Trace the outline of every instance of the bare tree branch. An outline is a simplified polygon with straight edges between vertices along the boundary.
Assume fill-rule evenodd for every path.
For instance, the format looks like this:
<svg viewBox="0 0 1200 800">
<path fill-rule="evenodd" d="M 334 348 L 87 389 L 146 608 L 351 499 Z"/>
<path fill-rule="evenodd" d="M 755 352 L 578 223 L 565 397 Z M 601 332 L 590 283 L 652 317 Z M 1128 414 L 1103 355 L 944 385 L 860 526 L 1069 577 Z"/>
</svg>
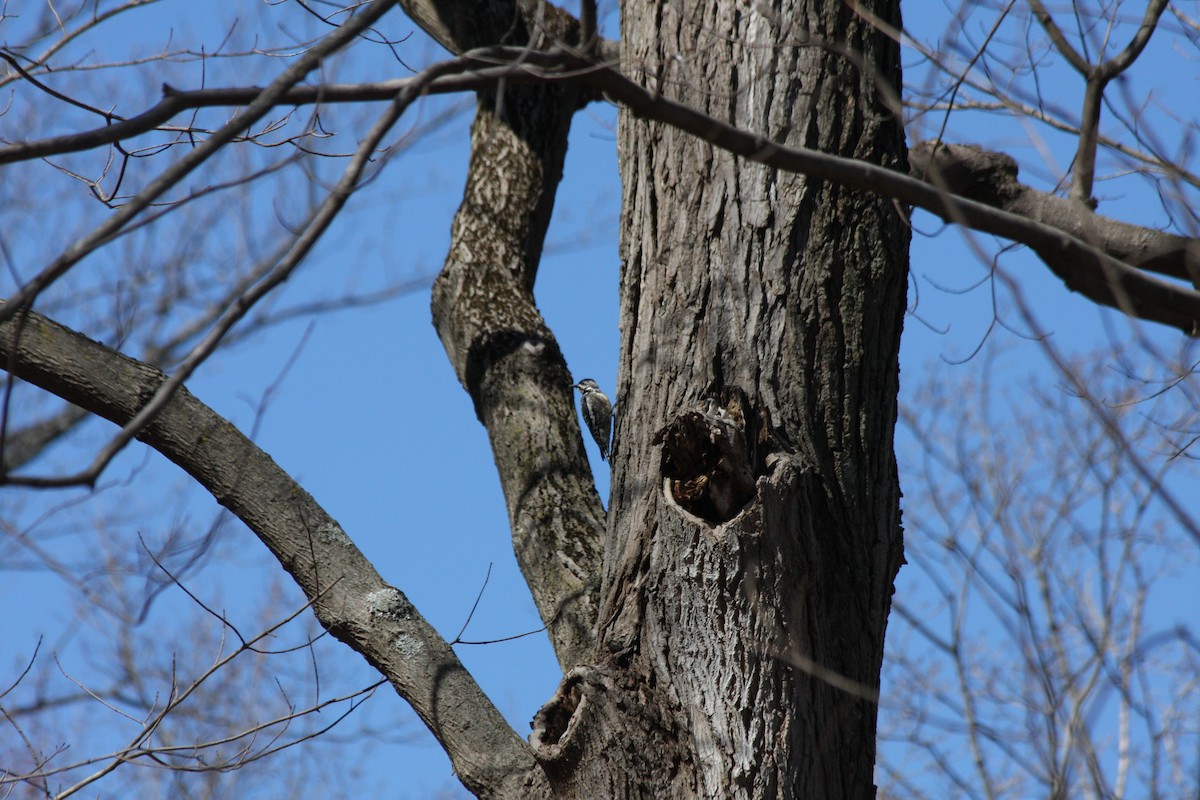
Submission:
<svg viewBox="0 0 1200 800">
<path fill-rule="evenodd" d="M 1095 216 L 1088 218 L 1049 195 L 1021 187 L 1019 202 L 973 202 L 987 196 L 1014 192 L 1013 185 L 999 185 L 992 192 L 976 191 L 963 201 L 951 183 L 940 183 L 934 167 L 950 170 L 957 165 L 927 158 L 915 150 L 918 182 L 877 166 L 776 144 L 761 136 L 741 130 L 643 88 L 611 68 L 587 62 L 555 47 L 545 52 L 496 47 L 468 54 L 478 60 L 475 74 L 439 79 L 427 91 L 456 91 L 496 84 L 578 77 L 644 116 L 677 126 L 729 151 L 780 169 L 799 172 L 861 190 L 877 192 L 931 212 L 947 220 L 1029 245 L 1072 290 L 1081 292 L 1094 301 L 1195 334 L 1200 328 L 1200 293 L 1145 276 L 1135 267 L 1200 282 L 1200 261 L 1194 240 L 1171 236 Z M 178 113 L 182 108 L 245 102 L 255 89 L 222 89 L 172 94 L 144 116 L 139 131 L 158 124 L 161 115 Z M 404 83 L 393 81 L 378 84 L 298 88 L 276 99 L 281 103 L 338 102 L 380 98 Z M 95 146 L 80 138 L 70 148 Z M 87 137 L 113 135 L 102 129 Z M 0 162 L 11 150 L 0 147 Z M 1133 44 L 1146 44 L 1142 36 Z"/>
<path fill-rule="evenodd" d="M 742 130 L 644 88 L 613 70 L 602 69 L 589 74 L 587 79 L 613 99 L 625 103 L 635 115 L 667 123 L 750 160 L 861 190 L 880 194 L 929 211 L 947 221 L 1021 242 L 1031 247 L 1068 286 L 1096 302 L 1119 309 L 1125 313 L 1178 328 L 1190 335 L 1200 334 L 1200 292 L 1167 283 L 1147 275 L 1072 234 L 1010 212 L 956 196 L 936 185 L 937 175 L 931 171 L 921 180 L 858 160 L 778 144 L 762 136 Z"/>
<path fill-rule="evenodd" d="M 160 126 L 183 111 L 205 108 L 249 105 L 263 92 L 258 87 L 234 87 L 181 91 L 164 84 L 162 100 L 149 109 L 133 117 L 92 130 L 25 142 L 19 142 L 0 147 L 0 165 L 71 152 L 83 151 L 110 144 L 155 130 L 177 130 Z M 282 106 L 390 101 L 414 82 L 416 77 L 362 84 L 326 84 L 292 87 L 278 97 L 275 105 Z M 478 53 L 480 61 L 474 65 L 464 62 L 463 70 L 466 74 L 441 76 L 424 87 L 424 93 L 431 95 L 454 93 L 492 87 L 502 78 L 514 83 L 543 81 L 547 78 L 504 64 L 497 65 L 484 60 L 487 50 Z"/>
<path fill-rule="evenodd" d="M 309 598 L 323 626 L 374 665 L 411 705 L 446 750 L 465 785 L 484 796 L 521 786 L 538 786 L 543 779 L 528 748 L 468 674 L 450 648 L 400 591 L 386 583 L 340 527 L 308 494 L 238 430 L 181 388 L 142 432 L 141 438 L 186 471 L 258 535 Z M 110 350 L 28 310 L 0 325 L 0 357 L 12 373 L 117 424 L 127 424 L 166 378 L 160 371 Z"/>
<path fill-rule="evenodd" d="M 33 41 L 40 39 L 52 32 L 61 32 L 56 41 L 37 56 L 27 61 L 31 67 L 44 66 L 50 58 L 72 42 L 106 22 L 128 11 L 160 2 L 160 0 L 128 0 L 114 7 L 99 12 L 94 6 L 89 9 L 87 4 L 79 3 L 73 16 L 83 16 L 83 21 L 77 26 L 68 30 L 64 26 L 64 20 L 60 18 L 56 20 L 56 24 L 48 28 L 40 35 L 34 35 Z M 0 77 L 0 88 L 17 79 L 17 75 Z"/>
<path fill-rule="evenodd" d="M 89 233 L 69 246 L 61 255 L 17 291 L 0 311 L 0 323 L 8 320 L 20 309 L 28 306 L 36 296 L 97 247 L 108 241 L 151 203 L 277 105 L 282 95 L 320 65 L 321 61 L 352 41 L 391 8 L 390 0 L 374 0 L 370 5 L 301 56 L 265 89 L 240 114 L 194 148 L 150 182 L 139 194 Z"/>
<path fill-rule="evenodd" d="M 1039 22 L 1050 37 L 1056 48 L 1085 79 L 1085 87 L 1079 136 L 1074 163 L 1071 198 L 1094 208 L 1096 203 L 1091 194 L 1094 183 L 1101 108 L 1108 83 L 1132 65 L 1148 43 L 1167 4 L 1166 0 L 1153 0 L 1147 5 L 1142 22 L 1127 47 L 1111 59 L 1093 66 L 1071 45 L 1041 0 L 1030 0 L 1030 5 Z"/>
<path fill-rule="evenodd" d="M 5 431 L 5 425 L 0 425 L 0 475 L 4 475 L 19 468 L 37 456 L 48 446 L 70 431 L 80 422 L 90 417 L 88 413 L 74 406 L 68 406 L 57 413 L 12 432 Z M 8 422 L 6 415 L 3 422 Z"/>
<path fill-rule="evenodd" d="M 237 296 L 203 338 L 139 411 L 94 458 L 92 464 L 78 474 L 53 478 L 6 478 L 9 482 L 37 486 L 92 485 L 112 460 L 159 412 L 201 363 L 215 351 L 225 334 L 253 308 L 255 304 L 288 278 L 336 217 L 359 183 L 363 173 L 383 138 L 406 110 L 422 93 L 425 85 L 439 75 L 460 68 L 456 60 L 436 65 L 405 85 L 359 146 L 339 181 L 303 227 L 302 232 L 281 255 L 269 274 Z"/>
<path fill-rule="evenodd" d="M 1149 797 L 1189 794 L 1195 776 L 1173 768 L 1191 763 L 1190 732 L 1167 721 L 1173 713 L 1189 718 L 1196 714 L 1195 665 L 1188 663 L 1189 631 L 1153 606 L 1174 603 L 1195 569 L 1194 523 L 1178 517 L 1168 486 L 1189 487 L 1196 466 L 1164 457 L 1145 465 L 1147 452 L 1160 452 L 1164 432 L 1158 417 L 1195 425 L 1195 406 L 1180 392 L 1142 405 L 1137 384 L 1112 372 L 1109 349 L 1053 368 L 1067 388 L 1035 379 L 1013 386 L 1006 369 L 990 381 L 993 358 L 985 358 L 976 375 L 923 382 L 900 416 L 917 450 L 908 456 L 907 556 L 912 570 L 898 587 L 888 665 L 893 692 L 884 692 L 880 734 L 905 748 L 885 750 L 886 770 L 914 775 L 924 760 L 934 767 L 922 784 L 930 796 L 1017 797 L 1122 797 L 1124 785 L 1136 785 Z M 923 796 L 909 789 L 894 797 Z M 1049 347 L 1047 359 L 1062 358 Z M 967 761 L 975 774 L 962 775 Z"/>
</svg>

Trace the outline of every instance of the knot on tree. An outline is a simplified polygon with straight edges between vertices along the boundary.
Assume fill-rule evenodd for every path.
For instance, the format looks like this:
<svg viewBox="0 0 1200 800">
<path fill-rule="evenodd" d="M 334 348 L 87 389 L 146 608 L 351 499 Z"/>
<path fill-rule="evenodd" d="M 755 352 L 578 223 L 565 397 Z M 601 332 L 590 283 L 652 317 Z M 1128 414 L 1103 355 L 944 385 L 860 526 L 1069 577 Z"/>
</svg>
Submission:
<svg viewBox="0 0 1200 800">
<path fill-rule="evenodd" d="M 731 392 L 726 403 L 710 402 L 704 411 L 693 410 L 683 413 L 656 434 L 652 442 L 662 446 L 660 467 L 664 480 L 664 489 L 679 506 L 691 514 L 714 525 L 732 520 L 754 497 L 756 466 L 762 461 L 758 445 L 765 440 L 761 437 L 747 438 L 747 419 L 759 419 L 759 414 L 749 414 L 743 392 Z"/>
<path fill-rule="evenodd" d="M 1018 167 L 1016 161 L 1007 154 L 987 150 L 976 145 L 956 144 L 939 144 L 932 141 L 924 141 L 913 146 L 909 153 L 910 172 L 915 177 L 955 194 L 993 204 L 1021 187 L 1017 183 Z"/>
</svg>

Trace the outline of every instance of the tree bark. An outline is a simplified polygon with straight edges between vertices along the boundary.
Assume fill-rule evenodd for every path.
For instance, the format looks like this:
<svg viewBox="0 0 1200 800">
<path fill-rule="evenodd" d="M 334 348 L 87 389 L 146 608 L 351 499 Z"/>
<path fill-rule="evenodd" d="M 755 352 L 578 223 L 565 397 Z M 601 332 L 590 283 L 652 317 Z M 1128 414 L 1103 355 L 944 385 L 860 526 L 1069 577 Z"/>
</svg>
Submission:
<svg viewBox="0 0 1200 800">
<path fill-rule="evenodd" d="M 897 408 L 898 349 L 905 305 L 908 230 L 890 202 L 736 158 L 673 128 L 622 114 L 618 141 L 624 188 L 621 369 L 610 532 L 595 665 L 574 671 L 536 725 L 534 745 L 563 796 L 750 797 L 872 797 L 877 689 L 892 582 L 902 558 L 898 483 L 892 441 Z M 899 49 L 837 0 L 796 0 L 766 10 L 723 3 L 625 4 L 622 23 L 623 69 L 652 89 L 774 140 L 906 169 L 902 129 L 879 89 L 900 86 Z M 878 0 L 872 13 L 899 26 L 898 3 Z"/>
<path fill-rule="evenodd" d="M 579 97 L 577 87 L 561 84 L 481 93 L 472 135 L 472 153 L 463 202 L 454 220 L 450 252 L 433 289 L 433 321 L 461 383 L 471 396 L 478 416 L 487 429 L 506 502 L 515 553 L 563 670 L 589 660 L 593 650 L 604 514 L 587 462 L 572 404 L 572 381 L 560 349 L 537 309 L 531 290 L 565 155 L 567 131 Z"/>
<path fill-rule="evenodd" d="M 538 311 L 532 291 L 564 161 L 571 118 L 588 96 L 586 88 L 574 82 L 531 86 L 506 86 L 479 92 L 468 174 L 462 203 L 454 219 L 449 253 L 434 287 L 431 305 L 434 323 L 449 358 L 489 436 L 508 511 L 514 551 L 563 671 L 590 659 L 593 646 L 605 514 L 591 476 L 572 405 L 572 380 L 557 342 Z M 578 40 L 577 22 L 549 5 L 503 10 L 484 15 L 446 13 L 412 1 L 405 8 L 445 45 L 457 51 L 485 44 L 538 45 L 546 39 L 569 42 Z M 436 19 L 472 20 L 471 24 L 435 25 Z"/>
</svg>

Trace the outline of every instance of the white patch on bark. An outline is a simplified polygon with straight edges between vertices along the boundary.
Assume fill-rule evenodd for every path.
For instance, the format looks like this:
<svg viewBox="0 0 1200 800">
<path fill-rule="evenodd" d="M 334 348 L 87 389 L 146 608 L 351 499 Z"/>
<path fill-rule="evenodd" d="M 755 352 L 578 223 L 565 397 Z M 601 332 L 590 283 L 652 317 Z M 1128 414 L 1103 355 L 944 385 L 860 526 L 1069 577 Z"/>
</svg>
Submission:
<svg viewBox="0 0 1200 800">
<path fill-rule="evenodd" d="M 412 616 L 412 607 L 396 588 L 388 586 L 368 593 L 365 598 L 368 610 L 371 615 L 385 616 L 397 620 L 410 620 Z"/>
<path fill-rule="evenodd" d="M 337 525 L 333 523 L 329 523 L 324 525 L 318 529 L 316 533 L 318 541 L 327 544 L 334 544 L 344 546 L 352 546 L 352 542 L 342 529 Z"/>
<path fill-rule="evenodd" d="M 403 633 L 397 635 L 392 641 L 392 646 L 404 656 L 410 658 L 415 658 L 423 651 L 423 644 L 412 636 Z"/>
</svg>

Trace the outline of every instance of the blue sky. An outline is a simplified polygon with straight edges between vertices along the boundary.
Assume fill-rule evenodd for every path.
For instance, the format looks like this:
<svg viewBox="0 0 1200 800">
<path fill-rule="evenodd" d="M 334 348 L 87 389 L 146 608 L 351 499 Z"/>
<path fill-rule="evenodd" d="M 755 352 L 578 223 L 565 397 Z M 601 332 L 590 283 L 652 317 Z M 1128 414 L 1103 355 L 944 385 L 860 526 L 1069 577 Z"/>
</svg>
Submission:
<svg viewBox="0 0 1200 800">
<path fill-rule="evenodd" d="M 328 510 L 375 565 L 448 638 L 460 629 L 490 568 L 488 585 L 464 639 L 494 639 L 537 628 L 540 624 L 512 555 L 504 507 L 484 431 L 457 382 L 430 322 L 428 282 L 441 265 L 465 169 L 469 113 L 463 113 L 433 135 L 419 141 L 351 201 L 344 216 L 282 291 L 284 300 L 301 301 L 408 280 L 426 284 L 387 304 L 281 325 L 216 357 L 188 384 L 194 393 L 244 429 L 257 426 L 256 441 Z M 537 300 L 576 378 L 592 376 L 607 390 L 616 383 L 619 188 L 615 150 L 615 109 L 597 104 L 577 115 L 555 215 L 536 289 Z M 1031 375 L 1051 377 L 1035 342 L 1001 328 L 986 336 L 995 316 L 988 271 L 962 233 L 919 213 L 915 216 L 910 301 L 918 312 L 907 319 L 901 355 L 903 393 L 912 392 L 930 373 L 969 374 L 983 359 L 969 357 L 980 347 L 1003 346 L 1002 374 L 1017 387 Z M 153 539 L 175 521 L 191 530 L 204 529 L 217 512 L 216 504 L 179 474 L 135 445 L 105 475 L 118 498 L 131 478 L 145 516 L 121 507 L 126 544 L 136 548 L 134 531 Z M 559 672 L 543 635 L 500 644 L 458 647 L 462 660 L 519 732 L 554 690 Z M 415 741 L 372 743 L 362 781 L 402 785 L 400 797 L 459 792 L 444 755 L 385 687 L 368 710 L 371 724 L 418 733 Z M 1128 334 L 1128 323 L 1068 292 L 1028 253 L 1013 253 L 1003 263 L 1036 306 L 1056 343 L 1074 354 Z M 0 637 L 10 645 L 0 668 L 9 669 L 27 657 L 40 630 L 62 644 L 62 661 L 86 671 L 85 636 L 57 639 L 54 631 L 70 618 L 72 598 L 56 580 L 41 574 L 15 574 L 0 583 L 0 603 L 21 609 L 35 596 L 38 615 L 3 615 Z M 190 587 L 248 624 L 280 573 L 250 534 L 234 522 L 222 546 L 233 561 L 196 576 Z M 994 116 L 975 118 L 954 116 L 949 139 L 982 142 L 1032 160 L 1029 181 L 1070 162 L 1070 142 Z M 167 42 L 212 41 L 220 20 L 246 4 L 221 3 L 219 13 L 168 1 L 121 29 L 132 51 L 157 52 Z M 92 540 L 71 533 L 89 517 L 73 508 L 36 523 L 42 508 L 79 496 L 70 492 L 19 502 L 5 489 L 0 504 L 10 522 L 40 534 L 61 525 L 64 556 L 79 557 Z M 1162 210 L 1133 181 L 1104 185 L 1105 213 L 1154 224 Z M 294 6 L 256 7 L 238 32 L 248 37 L 258 19 L 269 30 L 281 22 L 294 32 L 316 29 Z M 129 92 L 151 98 L 162 79 L 182 88 L 199 85 L 199 62 L 162 65 L 163 74 Z M 246 230 L 287 218 L 301 198 L 259 195 Z M 75 463 L 111 433 L 94 424 L 52 454 L 57 464 Z M 350 64 L 339 78 L 403 76 L 401 65 L 384 57 Z M 362 685 L 371 680 L 370 669 L 334 654 L 335 682 Z M 437 52 L 418 35 L 399 47 L 408 64 L 426 64 Z M 1045 89 L 1069 107 L 1077 103 L 1078 89 L 1058 76 Z M 608 470 L 588 443 L 600 495 L 608 496 Z M 209 86 L 238 75 L 219 62 L 208 67 Z M 1181 344 L 1173 332 L 1143 329 L 1170 349 Z M 394 12 L 387 22 L 392 36 L 414 27 Z M 18 254 L 36 260 L 37 237 L 22 238 Z M 1194 616 L 1197 600 L 1180 592 L 1178 609 Z M 419 118 L 428 121 L 451 100 L 426 104 Z M 931 15 L 915 21 L 939 32 L 946 17 Z M 166 626 L 178 607 L 166 602 L 156 619 Z M 0 22 L 0 41 L 12 41 L 18 26 Z M 998 249 L 989 237 L 974 240 L 989 255 Z M 229 252 L 250 252 L 255 242 L 237 242 Z M 19 136 L 0 117 L 0 136 Z M 1001 318 L 1014 320 L 1001 293 Z M 256 421 L 256 408 L 268 396 L 266 413 Z M 145 106 L 135 98 L 123 110 Z"/>
</svg>

